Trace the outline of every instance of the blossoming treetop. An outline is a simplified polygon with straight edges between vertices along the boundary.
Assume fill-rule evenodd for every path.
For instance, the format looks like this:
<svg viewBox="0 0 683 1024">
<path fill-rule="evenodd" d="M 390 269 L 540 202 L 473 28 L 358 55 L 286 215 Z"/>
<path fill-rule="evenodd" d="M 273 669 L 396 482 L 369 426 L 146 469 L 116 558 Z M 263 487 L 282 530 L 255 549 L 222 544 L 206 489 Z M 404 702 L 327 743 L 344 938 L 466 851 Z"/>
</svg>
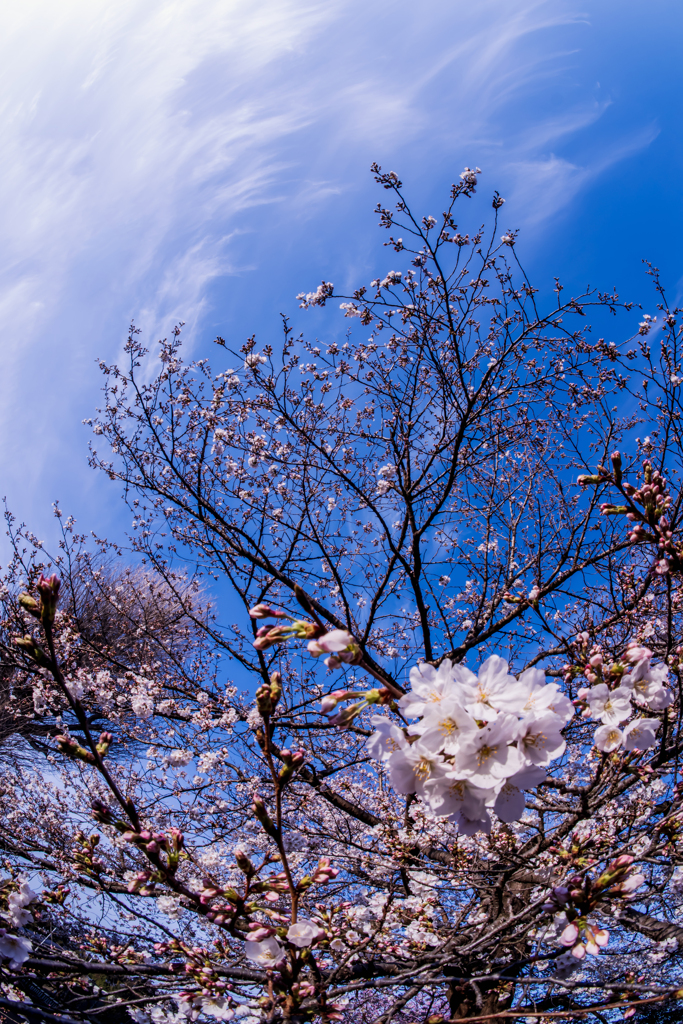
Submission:
<svg viewBox="0 0 683 1024">
<path fill-rule="evenodd" d="M 634 307 L 600 291 L 544 303 L 517 261 L 516 235 L 497 224 L 504 200 L 494 193 L 492 228 L 468 235 L 456 223 L 482 172 L 466 168 L 440 216 L 414 217 L 397 176 L 373 169 L 393 206 L 377 206 L 393 267 L 349 296 L 327 282 L 298 298 L 306 310 L 338 302 L 351 329 L 323 346 L 297 336 L 286 318 L 280 345 L 251 338 L 238 351 L 217 338 L 220 366 L 183 361 L 179 328 L 153 361 L 131 329 L 125 366 L 103 366 L 106 399 L 93 427 L 92 464 L 120 483 L 133 514 L 131 545 L 138 565 L 103 540 L 92 549 L 68 519 L 56 557 L 8 517 L 16 554 L 5 576 L 2 647 L 9 714 L 34 754 L 3 768 L 0 822 L 8 859 L 0 953 L 16 999 L 38 980 L 73 1020 L 104 1019 L 111 1003 L 140 1022 L 206 1018 L 260 1022 L 348 1021 L 390 1023 L 627 1015 L 676 1002 L 683 987 L 677 962 L 681 876 L 681 541 L 679 312 L 669 308 L 653 267 L 659 310 L 628 327 Z"/>
</svg>

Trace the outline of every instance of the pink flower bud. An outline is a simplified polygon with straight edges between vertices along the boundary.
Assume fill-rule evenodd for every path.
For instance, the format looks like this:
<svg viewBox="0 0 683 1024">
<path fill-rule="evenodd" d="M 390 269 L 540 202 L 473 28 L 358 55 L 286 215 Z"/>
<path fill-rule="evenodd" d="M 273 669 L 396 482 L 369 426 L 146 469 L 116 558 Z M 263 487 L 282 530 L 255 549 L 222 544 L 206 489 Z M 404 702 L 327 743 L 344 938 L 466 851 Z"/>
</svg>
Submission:
<svg viewBox="0 0 683 1024">
<path fill-rule="evenodd" d="M 285 613 L 275 609 L 263 603 L 259 603 L 249 610 L 249 616 L 254 619 L 260 619 L 272 617 L 284 617 Z"/>
<path fill-rule="evenodd" d="M 586 952 L 586 948 L 582 943 L 578 943 L 577 945 L 572 948 L 571 953 L 576 959 L 581 960 L 585 957 Z"/>
<path fill-rule="evenodd" d="M 561 944 L 568 947 L 573 946 L 577 939 L 579 934 L 578 927 L 573 923 L 569 923 L 560 935 L 560 940 Z"/>
<path fill-rule="evenodd" d="M 634 891 L 642 885 L 645 880 L 645 876 L 640 873 L 630 875 L 621 885 L 620 888 L 622 893 L 626 894 Z"/>
<path fill-rule="evenodd" d="M 345 630 L 335 629 L 308 643 L 308 649 L 314 656 L 318 656 L 322 653 L 338 653 L 355 644 L 353 636 Z"/>
<path fill-rule="evenodd" d="M 625 653 L 624 657 L 628 662 L 635 663 L 647 658 L 651 658 L 653 652 L 649 649 L 640 645 L 636 642 L 632 642 Z"/>
<path fill-rule="evenodd" d="M 341 690 L 337 690 L 323 697 L 321 704 L 321 712 L 324 714 L 328 714 L 335 709 L 340 700 L 344 699 L 347 691 Z"/>
</svg>

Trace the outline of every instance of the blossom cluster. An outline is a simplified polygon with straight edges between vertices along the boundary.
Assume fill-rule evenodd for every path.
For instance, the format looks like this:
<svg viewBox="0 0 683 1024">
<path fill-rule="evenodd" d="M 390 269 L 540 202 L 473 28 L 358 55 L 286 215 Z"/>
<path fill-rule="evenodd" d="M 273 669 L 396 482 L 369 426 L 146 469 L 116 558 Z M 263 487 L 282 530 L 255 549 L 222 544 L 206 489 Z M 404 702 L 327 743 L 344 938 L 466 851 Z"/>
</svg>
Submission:
<svg viewBox="0 0 683 1024">
<path fill-rule="evenodd" d="M 652 651 L 633 641 L 627 648 L 622 661 L 605 665 L 603 654 L 596 648 L 590 656 L 584 669 L 584 675 L 593 686 L 579 689 L 578 698 L 583 704 L 583 716 L 599 720 L 602 724 L 595 730 L 594 743 L 599 750 L 610 753 L 621 747 L 626 751 L 650 749 L 655 743 L 660 724 L 659 719 L 647 716 L 647 712 L 662 712 L 672 703 L 673 693 L 667 686 L 669 671 L 665 664 L 651 665 Z M 587 642 L 587 635 L 581 634 L 577 640 Z"/>
<path fill-rule="evenodd" d="M 542 670 L 528 669 L 517 678 L 510 674 L 507 661 L 493 654 L 480 667 L 476 675 L 466 667 L 444 660 L 438 668 L 423 663 L 410 669 L 411 690 L 397 702 L 404 717 L 418 719 L 405 729 L 383 715 L 372 716 L 375 731 L 366 744 L 371 755 L 387 763 L 393 787 L 400 793 L 419 795 L 434 815 L 448 817 L 465 835 L 491 831 L 490 809 L 505 823 L 520 819 L 525 807 L 524 790 L 535 787 L 546 778 L 546 766 L 566 750 L 562 730 L 574 713 L 574 706 L 555 683 L 547 684 Z"/>
</svg>

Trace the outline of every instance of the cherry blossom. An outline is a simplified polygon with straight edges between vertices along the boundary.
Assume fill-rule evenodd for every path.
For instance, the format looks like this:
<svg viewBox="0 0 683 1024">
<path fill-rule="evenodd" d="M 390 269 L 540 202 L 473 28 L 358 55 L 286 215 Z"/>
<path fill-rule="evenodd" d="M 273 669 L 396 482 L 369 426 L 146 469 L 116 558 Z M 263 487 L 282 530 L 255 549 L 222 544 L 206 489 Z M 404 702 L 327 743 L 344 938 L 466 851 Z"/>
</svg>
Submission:
<svg viewBox="0 0 683 1024">
<path fill-rule="evenodd" d="M 658 719 L 638 718 L 630 722 L 623 730 L 623 745 L 626 750 L 645 750 L 655 745 L 656 740 L 656 734 L 660 727 L 660 723 Z"/>
<path fill-rule="evenodd" d="M 630 691 L 622 686 L 612 690 L 605 684 L 601 683 L 589 690 L 588 699 L 591 713 L 594 718 L 598 718 L 606 725 L 617 726 L 631 715 Z"/>
<path fill-rule="evenodd" d="M 272 965 L 279 962 L 282 958 L 284 954 L 284 950 L 275 937 L 271 936 L 260 941 L 255 941 L 247 940 L 245 943 L 245 953 L 248 958 L 256 963 L 266 966 Z"/>
<path fill-rule="evenodd" d="M 321 932 L 319 925 L 312 921 L 304 919 L 300 919 L 294 924 L 290 925 L 287 931 L 287 938 L 290 943 L 299 948 L 305 948 L 311 946 L 320 938 Z"/>
<path fill-rule="evenodd" d="M 0 928 L 0 957 L 10 960 L 9 966 L 13 969 L 20 967 L 28 957 L 32 949 L 32 945 L 31 941 L 23 937 L 13 935 L 7 932 L 4 928 Z"/>
<path fill-rule="evenodd" d="M 607 753 L 611 752 L 619 748 L 623 741 L 623 733 L 617 726 L 611 725 L 602 725 L 596 731 L 594 737 L 595 746 L 600 750 Z"/>
</svg>

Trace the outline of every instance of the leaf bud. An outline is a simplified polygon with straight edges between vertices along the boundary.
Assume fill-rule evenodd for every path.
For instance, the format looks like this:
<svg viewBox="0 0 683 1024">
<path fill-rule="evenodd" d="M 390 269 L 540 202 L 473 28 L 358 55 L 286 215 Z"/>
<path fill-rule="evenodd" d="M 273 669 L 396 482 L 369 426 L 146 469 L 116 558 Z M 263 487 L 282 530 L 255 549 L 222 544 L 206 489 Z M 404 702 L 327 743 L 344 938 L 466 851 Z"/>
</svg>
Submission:
<svg viewBox="0 0 683 1024">
<path fill-rule="evenodd" d="M 275 828 L 268 814 L 264 801 L 259 795 L 254 795 L 252 807 L 252 811 L 254 815 L 261 823 L 265 831 L 271 836 L 275 835 Z"/>
</svg>

